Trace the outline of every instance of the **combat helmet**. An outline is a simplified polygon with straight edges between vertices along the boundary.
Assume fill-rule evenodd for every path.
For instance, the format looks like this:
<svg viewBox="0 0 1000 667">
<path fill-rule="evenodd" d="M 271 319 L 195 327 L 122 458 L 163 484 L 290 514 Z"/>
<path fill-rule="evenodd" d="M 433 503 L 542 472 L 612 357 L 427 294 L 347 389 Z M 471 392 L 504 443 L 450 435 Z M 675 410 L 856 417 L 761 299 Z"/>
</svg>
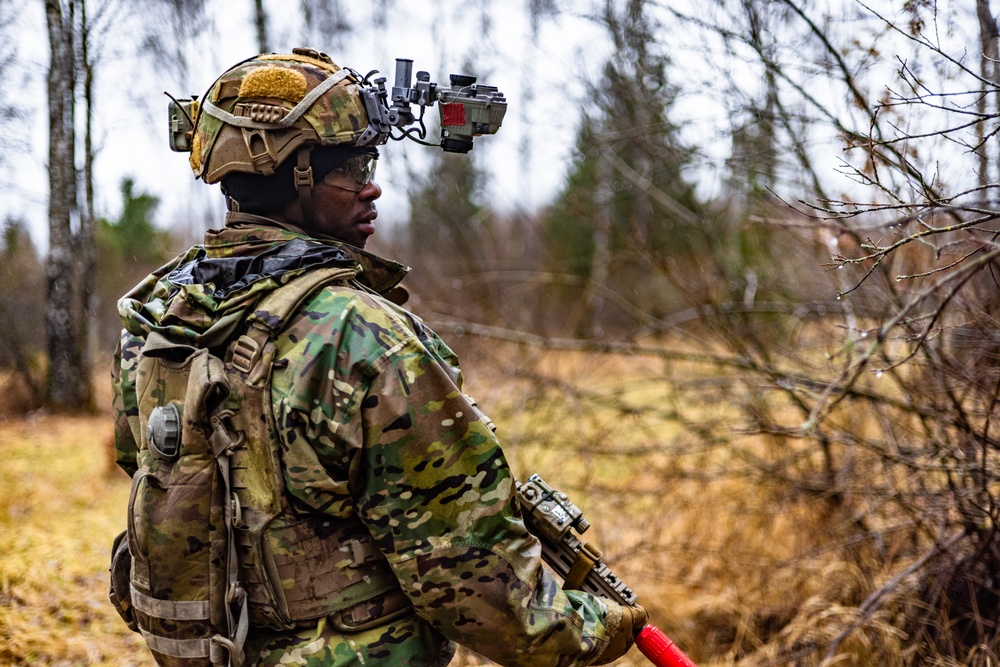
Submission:
<svg viewBox="0 0 1000 667">
<path fill-rule="evenodd" d="M 294 182 L 305 209 L 310 210 L 313 176 L 308 153 L 316 146 L 369 146 L 385 142 L 385 135 L 371 130 L 359 75 L 351 69 L 337 66 L 328 55 L 309 48 L 295 48 L 291 54 L 262 54 L 238 63 L 220 76 L 198 103 L 191 105 L 193 127 L 189 134 L 190 165 L 196 177 L 210 184 L 219 182 L 233 174 L 273 175 L 278 166 L 295 158 Z"/>
</svg>

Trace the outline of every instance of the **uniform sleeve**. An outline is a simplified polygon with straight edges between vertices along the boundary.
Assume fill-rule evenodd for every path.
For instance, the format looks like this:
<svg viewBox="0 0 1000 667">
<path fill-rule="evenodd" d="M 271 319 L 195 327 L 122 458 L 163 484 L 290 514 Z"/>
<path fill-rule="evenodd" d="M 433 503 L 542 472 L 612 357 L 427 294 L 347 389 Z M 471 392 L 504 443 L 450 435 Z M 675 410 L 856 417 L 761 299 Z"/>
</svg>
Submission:
<svg viewBox="0 0 1000 667">
<path fill-rule="evenodd" d="M 541 563 L 541 545 L 524 527 L 515 497 L 514 479 L 499 443 L 485 419 L 461 389 L 461 377 L 454 355 L 440 339 L 407 313 L 395 311 L 372 296 L 329 290 L 306 308 L 277 341 L 283 367 L 276 369 L 272 387 L 275 415 L 282 440 L 287 489 L 303 506 L 334 516 L 359 515 L 382 550 L 419 615 L 445 636 L 507 666 L 586 665 L 596 659 L 619 624 L 620 608 L 583 592 L 563 590 Z"/>
<path fill-rule="evenodd" d="M 114 436 L 116 463 L 131 477 L 137 469 L 137 463 L 139 418 L 137 400 L 135 390 L 135 376 L 139 353 L 142 346 L 142 340 L 123 331 L 113 357 L 111 380 L 113 396 L 112 409 L 114 424 Z"/>
<path fill-rule="evenodd" d="M 410 337 L 380 366 L 362 401 L 363 451 L 355 497 L 357 510 L 380 546 L 420 615 L 446 636 L 503 665 L 586 665 L 600 654 L 609 631 L 608 610 L 602 600 L 584 593 L 563 590 L 542 565 L 540 543 L 525 528 L 517 508 L 513 476 L 495 435 L 456 383 L 456 375 L 418 340 Z"/>
</svg>

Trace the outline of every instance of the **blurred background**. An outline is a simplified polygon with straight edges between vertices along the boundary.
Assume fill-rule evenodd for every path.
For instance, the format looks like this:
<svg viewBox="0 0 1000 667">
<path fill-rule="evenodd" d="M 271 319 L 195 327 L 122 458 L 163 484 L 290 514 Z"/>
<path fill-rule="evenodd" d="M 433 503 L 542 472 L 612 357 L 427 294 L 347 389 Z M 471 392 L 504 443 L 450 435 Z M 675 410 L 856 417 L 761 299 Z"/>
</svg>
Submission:
<svg viewBox="0 0 1000 667">
<path fill-rule="evenodd" d="M 0 257 L 0 455 L 0 523 L 9 535 L 48 532 L 40 480 L 84 479 L 65 516 L 117 516 L 106 500 L 129 486 L 107 468 L 106 369 L 117 335 L 116 299 L 154 268 L 223 222 L 224 205 L 216 187 L 194 181 L 184 156 L 167 149 L 167 96 L 201 95 L 224 69 L 255 53 L 310 45 L 363 74 L 376 68 L 392 81 L 394 58 L 411 58 L 437 82 L 459 72 L 500 88 L 510 103 L 503 127 L 463 157 L 402 141 L 383 146 L 377 181 L 384 187 L 373 250 L 413 265 L 410 306 L 460 352 L 470 389 L 495 420 L 517 476 L 538 472 L 572 494 L 594 524 L 594 538 L 663 628 L 699 663 L 717 665 L 992 665 L 999 659 L 998 437 L 992 420 L 1000 391 L 997 263 L 1000 89 L 996 0 L 875 2 L 778 0 L 373 0 L 368 3 L 246 0 L 0 0 Z M 106 543 L 68 546 L 51 560 L 89 553 L 94 566 L 61 582 L 33 571 L 42 541 L 1 541 L 0 658 L 11 664 L 120 664 L 130 640 L 123 628 L 95 629 Z M 78 466 L 31 465 L 66 451 L 52 433 L 83 433 Z M 72 609 L 74 585 L 92 606 L 39 626 L 39 609 Z M 463 652 L 460 664 L 486 664 Z"/>
</svg>

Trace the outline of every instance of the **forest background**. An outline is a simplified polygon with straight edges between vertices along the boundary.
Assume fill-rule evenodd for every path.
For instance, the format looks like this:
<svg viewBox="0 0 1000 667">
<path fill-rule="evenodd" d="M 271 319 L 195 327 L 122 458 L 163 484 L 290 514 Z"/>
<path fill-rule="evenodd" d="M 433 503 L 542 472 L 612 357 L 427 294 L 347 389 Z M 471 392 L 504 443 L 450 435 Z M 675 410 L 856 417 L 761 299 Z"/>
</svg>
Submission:
<svg viewBox="0 0 1000 667">
<path fill-rule="evenodd" d="M 40 234 L 27 207 L 6 204 L 0 268 L 0 355 L 5 415 L 3 474 L 34 479 L 15 464 L 46 415 L 74 415 L 99 449 L 106 434 L 100 432 L 106 359 L 116 337 L 115 299 L 149 270 L 220 222 L 220 202 L 164 175 L 183 168 L 183 156 L 146 156 L 164 176 L 151 179 L 110 146 L 132 116 L 165 147 L 165 104 L 150 103 L 143 81 L 187 95 L 205 87 L 230 61 L 199 74 L 204 35 L 238 34 L 248 52 L 308 44 L 333 53 L 365 53 L 417 6 L 430 18 L 433 49 L 423 51 L 437 80 L 464 69 L 502 87 L 512 105 L 504 128 L 464 158 L 417 147 L 387 146 L 381 180 L 399 194 L 374 249 L 417 267 L 409 280 L 413 308 L 460 350 L 474 392 L 500 425 L 515 474 L 552 474 L 586 506 L 612 565 L 635 587 L 657 621 L 700 663 L 723 665 L 991 665 L 999 659 L 998 439 L 992 418 L 1000 392 L 997 261 L 1000 91 L 997 20 L 991 0 L 876 2 L 616 0 L 443 3 L 247 2 L 233 19 L 234 1 L 2 0 L 0 29 L 21 35 L 4 41 L 0 80 L 14 93 L 0 100 L 6 197 L 42 192 L 48 231 Z M 15 664 L 100 664 L 104 658 L 39 658 L 37 642 L 27 649 L 15 618 L 33 618 L 25 571 L 32 552 L 23 544 L 0 559 L 0 659 Z M 30 127 L 47 108 L 45 188 L 18 168 L 36 146 Z M 8 536 L 23 533 L 34 510 L 10 498 L 0 502 L 0 523 Z M 44 35 L 51 57 L 26 69 L 16 46 L 28 34 Z M 120 77 L 125 62 L 134 76 L 100 96 L 102 77 Z M 27 103 L 15 93 L 39 89 L 37 76 L 46 79 L 45 93 Z M 546 45 L 577 40 L 560 60 Z M 378 68 L 410 53 L 379 52 Z M 33 12 L 42 22 L 29 30 L 22 21 Z"/>
</svg>

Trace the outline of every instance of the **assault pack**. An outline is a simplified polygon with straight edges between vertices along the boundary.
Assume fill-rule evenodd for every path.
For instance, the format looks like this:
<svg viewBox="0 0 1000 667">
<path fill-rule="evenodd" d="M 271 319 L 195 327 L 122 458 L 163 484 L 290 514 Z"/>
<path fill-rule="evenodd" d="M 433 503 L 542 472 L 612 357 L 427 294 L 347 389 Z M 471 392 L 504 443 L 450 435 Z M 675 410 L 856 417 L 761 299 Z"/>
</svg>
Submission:
<svg viewBox="0 0 1000 667">
<path fill-rule="evenodd" d="M 312 269 L 264 296 L 246 320 L 246 332 L 228 344 L 223 358 L 210 350 L 170 340 L 156 331 L 148 333 L 138 364 L 136 393 L 141 425 L 137 472 L 133 475 L 126 532 L 116 540 L 113 551 L 110 598 L 131 628 L 141 633 L 158 664 L 167 667 L 243 666 L 244 644 L 250 624 L 287 630 L 302 621 L 326 616 L 343 631 L 358 631 L 408 611 L 409 605 L 384 557 L 358 519 L 330 527 L 331 519 L 294 511 L 284 492 L 270 400 L 274 339 L 303 302 L 325 284 L 345 282 L 357 273 L 354 265 Z"/>
</svg>

